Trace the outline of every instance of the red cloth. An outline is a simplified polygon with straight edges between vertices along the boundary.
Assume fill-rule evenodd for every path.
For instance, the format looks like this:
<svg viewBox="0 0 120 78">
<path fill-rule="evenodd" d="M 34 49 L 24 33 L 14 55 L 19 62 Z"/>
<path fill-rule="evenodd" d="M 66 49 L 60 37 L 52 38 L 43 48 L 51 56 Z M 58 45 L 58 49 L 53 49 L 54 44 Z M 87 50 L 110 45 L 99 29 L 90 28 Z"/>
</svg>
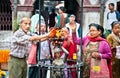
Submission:
<svg viewBox="0 0 120 78">
<path fill-rule="evenodd" d="M 110 78 L 112 78 L 112 59 L 108 60 L 107 61 L 109 70 L 110 76 Z"/>
<path fill-rule="evenodd" d="M 71 39 L 73 38 L 69 37 L 68 37 L 70 41 L 70 42 L 69 46 L 66 39 L 65 41 L 64 39 L 63 46 L 69 53 L 68 56 L 68 59 L 72 59 L 73 58 L 73 54 L 76 53 L 77 53 L 77 46 Z M 60 54 L 61 57 L 64 53 L 63 50 Z M 54 53 L 54 58 L 56 58 L 56 53 Z"/>
<path fill-rule="evenodd" d="M 37 45 L 36 44 L 32 44 L 30 50 L 30 52 L 28 58 L 28 64 L 37 64 L 36 59 L 36 55 L 37 51 L 36 53 L 37 49 Z"/>
<path fill-rule="evenodd" d="M 70 42 L 69 46 L 66 40 L 63 42 L 63 47 L 69 52 L 68 57 L 68 59 L 72 59 L 73 58 L 73 54 L 76 53 L 77 53 L 77 45 L 74 43 L 73 42 L 71 39 L 71 37 L 69 37 L 70 41 Z"/>
</svg>

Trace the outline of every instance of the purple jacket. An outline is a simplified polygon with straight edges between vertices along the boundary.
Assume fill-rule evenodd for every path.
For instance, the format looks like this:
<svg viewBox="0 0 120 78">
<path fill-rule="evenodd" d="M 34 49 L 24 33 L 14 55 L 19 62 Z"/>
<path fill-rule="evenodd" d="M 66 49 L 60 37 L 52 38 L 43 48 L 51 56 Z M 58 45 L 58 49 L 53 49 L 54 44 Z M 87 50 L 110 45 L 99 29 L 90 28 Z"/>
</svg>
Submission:
<svg viewBox="0 0 120 78">
<path fill-rule="evenodd" d="M 99 48 L 99 53 L 101 54 L 101 58 L 106 59 L 111 59 L 112 55 L 111 49 L 107 41 L 103 40 L 105 41 L 100 41 Z M 82 41 L 82 48 L 84 49 L 86 47 L 90 40 L 89 40 L 87 36 L 83 38 Z M 72 33 L 72 36 L 73 40 L 75 43 L 80 45 L 80 40 L 81 42 L 80 38 L 78 38 L 76 37 L 76 33 Z"/>
</svg>

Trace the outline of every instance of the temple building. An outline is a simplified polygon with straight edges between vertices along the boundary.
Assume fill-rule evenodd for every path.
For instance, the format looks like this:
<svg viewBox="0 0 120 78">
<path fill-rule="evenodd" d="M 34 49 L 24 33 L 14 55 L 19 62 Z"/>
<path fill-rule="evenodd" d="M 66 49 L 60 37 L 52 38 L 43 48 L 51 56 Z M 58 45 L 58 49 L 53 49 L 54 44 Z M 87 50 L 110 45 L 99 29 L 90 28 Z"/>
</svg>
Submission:
<svg viewBox="0 0 120 78">
<path fill-rule="evenodd" d="M 108 9 L 108 4 L 110 3 L 114 3 L 115 5 L 115 9 L 119 11 L 120 11 L 120 0 L 83 0 L 83 7 L 81 4 L 82 4 L 81 2 L 82 0 L 0 0 L 0 42 L 3 41 L 10 41 L 10 37 L 12 36 L 13 32 L 13 18 L 15 21 L 15 17 L 17 17 L 17 21 L 18 20 L 23 17 L 26 16 L 30 17 L 35 14 L 35 10 L 40 8 L 39 7 L 40 5 L 41 9 L 41 10 L 45 10 L 44 9 L 47 5 L 50 9 L 50 7 L 54 7 L 59 4 L 60 1 L 62 1 L 64 2 L 64 6 L 66 9 L 66 11 L 67 13 L 76 15 L 76 21 L 79 23 L 81 23 L 80 21 L 82 20 L 82 24 L 81 24 L 83 29 L 83 33 L 85 33 L 82 35 L 86 35 L 88 33 L 86 32 L 88 29 L 88 25 L 91 23 L 96 23 L 101 24 L 105 27 L 106 26 L 107 14 L 109 10 Z M 81 19 L 81 15 L 83 15 L 82 17 Z M 104 1 L 104 3 L 101 2 Z M 14 15 L 17 14 L 16 16 Z M 58 2 L 55 2 L 56 1 Z M 16 2 L 18 3 L 15 3 Z"/>
</svg>

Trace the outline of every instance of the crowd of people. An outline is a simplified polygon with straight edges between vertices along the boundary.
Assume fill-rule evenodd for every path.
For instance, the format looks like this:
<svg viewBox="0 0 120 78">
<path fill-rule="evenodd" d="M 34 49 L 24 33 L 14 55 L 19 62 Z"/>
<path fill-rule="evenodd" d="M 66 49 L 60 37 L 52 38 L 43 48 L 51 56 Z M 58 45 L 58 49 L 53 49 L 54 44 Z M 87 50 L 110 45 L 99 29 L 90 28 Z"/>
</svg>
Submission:
<svg viewBox="0 0 120 78">
<path fill-rule="evenodd" d="M 73 59 L 74 61 L 73 56 L 78 54 L 78 52 L 82 52 L 82 57 L 78 57 L 78 58 L 82 58 L 83 64 L 83 78 L 92 78 L 91 75 L 91 59 L 93 59 L 98 63 L 101 59 L 105 59 L 107 62 L 108 71 L 110 75 L 104 78 L 119 78 L 120 76 L 119 71 L 120 73 L 120 68 L 119 63 L 120 65 L 119 55 L 117 58 L 115 53 L 119 53 L 117 46 L 120 46 L 120 23 L 119 21 L 120 15 L 118 11 L 114 10 L 114 4 L 110 2 L 109 6 L 110 12 L 107 14 L 108 24 L 107 30 L 111 33 L 108 36 L 104 35 L 104 27 L 96 23 L 93 23 L 89 24 L 89 32 L 85 37 L 81 37 L 82 32 L 80 32 L 81 29 L 80 24 L 75 21 L 76 17 L 74 14 L 67 14 L 64 7 L 60 7 L 57 11 L 57 14 L 54 8 L 48 18 L 48 14 L 42 13 L 44 14 L 41 20 L 40 27 L 39 25 L 39 21 L 38 19 L 36 25 L 32 26 L 33 29 L 31 29 L 32 20 L 28 17 L 23 17 L 20 22 L 20 27 L 14 34 L 12 38 L 12 40 L 10 56 L 8 67 L 9 67 L 9 78 L 26 78 L 27 76 L 27 71 L 29 72 L 28 74 L 28 78 L 38 78 L 38 74 L 35 74 L 40 72 L 41 77 L 39 78 L 51 78 L 49 77 L 47 69 L 49 68 L 44 67 L 45 70 L 42 69 L 38 70 L 38 64 L 33 65 L 29 65 L 29 69 L 30 69 L 31 66 L 34 70 L 36 67 L 37 71 L 36 72 L 27 69 L 28 64 L 27 63 L 27 58 L 29 55 L 29 50 L 32 43 L 35 42 L 37 46 L 37 56 L 36 60 L 39 60 L 38 56 L 41 59 L 52 59 L 56 57 L 54 56 L 59 56 L 55 54 L 55 48 L 53 44 L 52 43 L 51 38 L 53 38 L 55 34 L 55 33 L 52 32 L 56 29 L 53 28 L 60 28 L 62 34 L 61 34 L 64 38 L 63 42 L 61 46 L 68 52 L 67 59 L 65 63 L 67 65 L 72 66 L 76 64 L 78 62 L 69 61 Z M 76 71 L 76 68 L 72 68 L 71 71 L 64 71 L 65 75 L 63 78 L 77 78 L 79 73 Z M 60 57 L 61 59 L 65 57 L 66 53 L 62 50 L 59 55 Z M 46 60 L 48 61 L 44 61 L 45 65 L 49 65 L 53 64 L 51 60 Z M 80 50 L 80 46 L 82 46 L 82 51 Z M 35 30 L 31 32 L 30 31 L 30 30 Z M 46 10 L 48 10 L 47 7 Z M 51 77 L 54 78 L 54 77 L 55 76 Z M 39 53 L 40 50 L 40 55 Z M 34 75 L 32 74 L 35 73 Z"/>
</svg>

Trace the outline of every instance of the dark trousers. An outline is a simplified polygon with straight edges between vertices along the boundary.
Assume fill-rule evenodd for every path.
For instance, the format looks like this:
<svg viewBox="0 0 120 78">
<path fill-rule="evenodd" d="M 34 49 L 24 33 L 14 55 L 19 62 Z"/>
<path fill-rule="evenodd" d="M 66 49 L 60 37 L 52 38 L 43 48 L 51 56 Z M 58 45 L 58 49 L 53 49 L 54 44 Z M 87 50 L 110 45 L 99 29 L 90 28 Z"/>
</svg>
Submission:
<svg viewBox="0 0 120 78">
<path fill-rule="evenodd" d="M 39 77 L 39 73 L 40 74 L 40 78 L 46 78 L 47 72 L 47 67 L 44 67 L 40 68 L 40 72 L 39 71 L 39 67 L 37 66 L 31 66 L 30 68 L 29 66 L 28 77 L 29 78 L 38 78 Z"/>
<path fill-rule="evenodd" d="M 47 72 L 48 67 L 47 69 L 47 67 L 44 67 L 40 68 L 40 78 L 46 78 Z"/>
<path fill-rule="evenodd" d="M 30 68 L 29 66 L 28 77 L 29 78 L 38 78 L 38 66 L 31 66 Z"/>
</svg>

